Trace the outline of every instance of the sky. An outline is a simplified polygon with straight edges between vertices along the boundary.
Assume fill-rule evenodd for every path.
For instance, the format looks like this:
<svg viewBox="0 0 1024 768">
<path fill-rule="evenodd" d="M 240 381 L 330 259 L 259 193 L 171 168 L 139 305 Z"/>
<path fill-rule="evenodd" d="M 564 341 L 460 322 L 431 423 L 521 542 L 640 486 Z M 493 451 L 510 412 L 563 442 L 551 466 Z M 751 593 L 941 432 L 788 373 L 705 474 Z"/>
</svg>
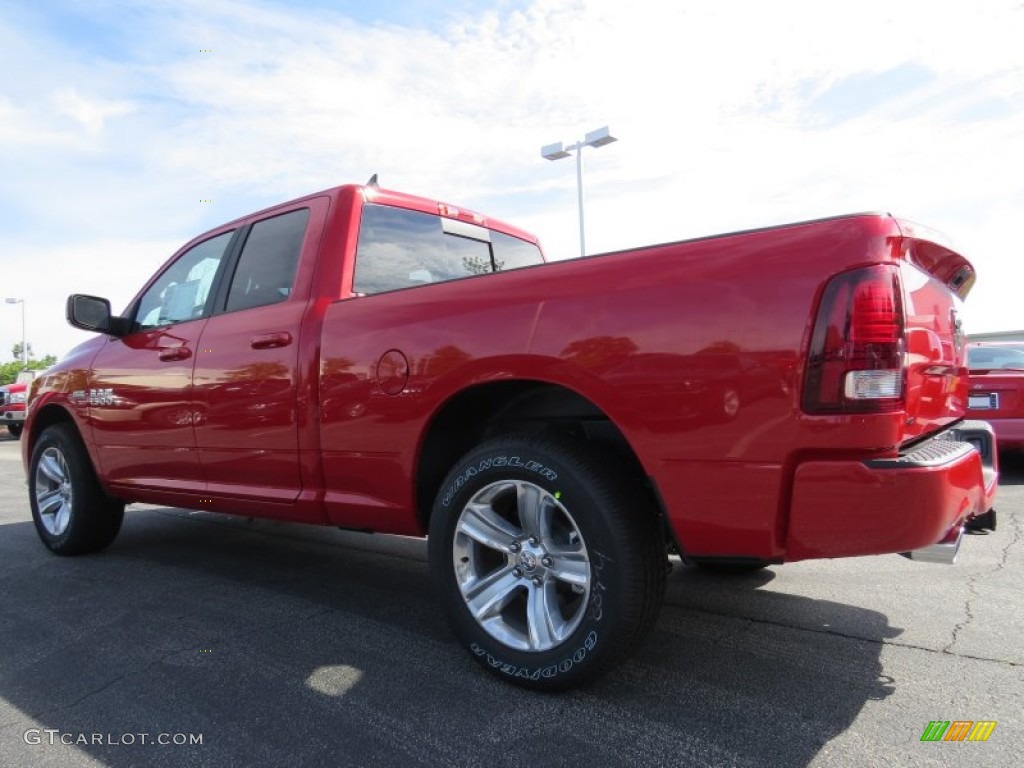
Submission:
<svg viewBox="0 0 1024 768">
<path fill-rule="evenodd" d="M 63 305 L 70 292 L 107 296 L 120 311 L 155 270 L 187 240 L 221 223 L 293 197 L 378 174 L 382 186 L 462 205 L 536 232 L 550 258 L 579 254 L 575 159 L 545 161 L 539 147 L 555 142 L 571 143 L 607 124 L 617 143 L 583 150 L 587 252 L 592 253 L 859 211 L 885 211 L 936 228 L 977 267 L 979 281 L 964 306 L 967 331 L 1024 330 L 1024 263 L 1017 234 L 1024 209 L 1024 3 L 1019 0 L 862 0 L 850 4 L 809 0 L 631 0 L 353 1 L 279 0 L 0 0 L 0 297 L 24 299 L 26 335 L 36 354 L 62 355 L 89 336 L 66 325 Z M 21 338 L 21 306 L 0 302 L 0 361 Z"/>
</svg>

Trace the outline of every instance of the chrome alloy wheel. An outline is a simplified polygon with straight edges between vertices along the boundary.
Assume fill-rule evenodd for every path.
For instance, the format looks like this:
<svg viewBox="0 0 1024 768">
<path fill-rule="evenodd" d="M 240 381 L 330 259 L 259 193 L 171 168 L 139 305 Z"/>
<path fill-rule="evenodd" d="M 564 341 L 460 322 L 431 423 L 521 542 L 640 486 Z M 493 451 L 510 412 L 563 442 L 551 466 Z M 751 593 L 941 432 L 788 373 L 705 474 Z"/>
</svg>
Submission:
<svg viewBox="0 0 1024 768">
<path fill-rule="evenodd" d="M 66 530 L 70 522 L 73 509 L 73 496 L 69 468 L 63 453 L 56 446 L 49 446 L 41 455 L 36 469 L 35 480 L 35 498 L 41 522 L 48 533 L 54 536 L 61 536 Z"/>
<path fill-rule="evenodd" d="M 557 497 L 540 486 L 519 479 L 495 482 L 479 490 L 464 507 L 455 526 L 453 557 L 456 580 L 468 610 L 483 629 L 503 645 L 517 650 L 542 652 L 560 645 L 575 631 L 586 613 L 591 587 L 590 560 L 583 537 L 574 519 Z"/>
</svg>

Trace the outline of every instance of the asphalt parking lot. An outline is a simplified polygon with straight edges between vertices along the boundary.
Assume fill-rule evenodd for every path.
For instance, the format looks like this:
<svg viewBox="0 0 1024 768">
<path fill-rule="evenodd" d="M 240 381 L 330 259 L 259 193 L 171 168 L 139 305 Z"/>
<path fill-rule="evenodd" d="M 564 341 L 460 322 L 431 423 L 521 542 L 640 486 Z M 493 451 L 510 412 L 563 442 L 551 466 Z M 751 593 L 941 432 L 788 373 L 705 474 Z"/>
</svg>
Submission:
<svg viewBox="0 0 1024 768">
<path fill-rule="evenodd" d="M 157 507 L 130 507 L 121 536 L 104 554 L 59 559 L 42 548 L 32 526 L 17 442 L 3 436 L 0 450 L 0 766 L 281 766 L 330 764 L 340 766 L 846 766 L 1017 766 L 1024 734 L 1024 459 L 1005 456 L 997 533 L 967 537 L 956 566 L 921 564 L 894 556 L 792 564 L 743 577 L 716 577 L 678 565 L 669 578 L 667 601 L 652 639 L 626 665 L 587 689 L 560 695 L 533 694 L 492 679 L 457 647 L 432 599 L 424 542 L 258 522 Z M 921 742 L 925 727 L 933 721 L 996 721 L 987 742 Z"/>
</svg>

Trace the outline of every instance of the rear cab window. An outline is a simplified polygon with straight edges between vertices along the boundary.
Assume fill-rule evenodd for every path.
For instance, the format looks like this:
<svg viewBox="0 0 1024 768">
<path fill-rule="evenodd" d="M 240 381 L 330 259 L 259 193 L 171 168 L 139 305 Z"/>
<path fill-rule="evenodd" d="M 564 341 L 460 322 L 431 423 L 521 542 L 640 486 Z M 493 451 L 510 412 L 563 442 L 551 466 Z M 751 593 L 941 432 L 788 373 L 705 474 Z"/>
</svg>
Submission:
<svg viewBox="0 0 1024 768">
<path fill-rule="evenodd" d="M 369 203 L 363 207 L 356 257 L 353 291 L 361 295 L 367 295 L 494 272 L 514 269 L 544 263 L 537 244 L 479 225 L 413 210 Z"/>
</svg>

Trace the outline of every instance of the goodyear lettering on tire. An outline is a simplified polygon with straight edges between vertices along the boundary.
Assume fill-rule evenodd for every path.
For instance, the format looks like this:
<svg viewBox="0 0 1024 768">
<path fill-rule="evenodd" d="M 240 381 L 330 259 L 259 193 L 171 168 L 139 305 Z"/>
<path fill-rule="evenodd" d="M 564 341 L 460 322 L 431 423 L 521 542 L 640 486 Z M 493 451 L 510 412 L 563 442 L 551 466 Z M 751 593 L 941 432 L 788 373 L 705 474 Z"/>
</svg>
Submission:
<svg viewBox="0 0 1024 768">
<path fill-rule="evenodd" d="M 596 646 L 598 641 L 598 634 L 593 629 L 586 637 L 581 646 L 574 651 L 571 655 L 558 662 L 539 668 L 521 667 L 504 661 L 495 657 L 475 642 L 470 645 L 470 652 L 479 657 L 485 657 L 488 665 L 506 675 L 533 680 L 538 680 L 542 678 L 551 678 L 560 673 L 564 674 L 570 671 L 574 665 L 581 664 Z"/>
</svg>

